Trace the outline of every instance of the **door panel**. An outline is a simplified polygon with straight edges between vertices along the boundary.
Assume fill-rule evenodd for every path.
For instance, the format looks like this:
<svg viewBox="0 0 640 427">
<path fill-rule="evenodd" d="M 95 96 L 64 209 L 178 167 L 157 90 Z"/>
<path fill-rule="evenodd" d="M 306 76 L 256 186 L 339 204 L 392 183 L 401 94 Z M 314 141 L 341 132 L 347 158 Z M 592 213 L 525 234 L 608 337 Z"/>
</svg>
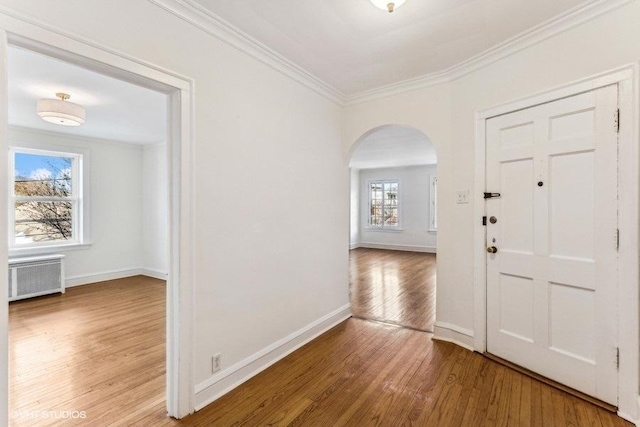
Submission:
<svg viewBox="0 0 640 427">
<path fill-rule="evenodd" d="M 555 256 L 582 258 L 592 260 L 594 256 L 594 197 L 594 163 L 595 149 L 581 152 L 550 156 L 548 184 L 550 188 L 549 193 L 549 221 L 550 255 Z"/>
<path fill-rule="evenodd" d="M 549 282 L 550 291 L 549 295 L 550 305 L 549 315 L 550 335 L 550 349 L 579 359 L 595 365 L 595 327 L 593 314 L 595 309 L 594 301 L 595 292 L 578 287 L 573 287 L 558 283 Z M 576 318 L 583 319 L 577 323 Z"/>
<path fill-rule="evenodd" d="M 531 182 L 534 177 L 533 159 L 529 158 L 512 161 L 503 161 L 500 185 L 501 192 L 510 196 L 504 198 L 501 208 L 501 218 L 502 230 L 501 247 L 510 251 L 516 251 L 524 253 L 533 254 L 533 186 L 522 188 L 522 182 Z M 504 214 L 509 211 L 509 215 Z"/>
<path fill-rule="evenodd" d="M 507 274 L 500 274 L 500 331 L 526 341 L 533 342 L 533 313 L 531 313 L 533 305 L 533 282 L 531 278 L 523 277 Z"/>
<path fill-rule="evenodd" d="M 614 238 L 617 228 L 617 136 L 614 126 L 614 116 L 617 106 L 617 86 L 614 85 L 487 120 L 487 191 L 501 193 L 501 198 L 487 199 L 487 216 L 496 216 L 497 223 L 487 222 L 487 246 L 497 246 L 499 252 L 487 255 L 487 347 L 489 352 L 612 404 L 617 403 L 615 290 L 617 285 L 617 251 Z"/>
</svg>

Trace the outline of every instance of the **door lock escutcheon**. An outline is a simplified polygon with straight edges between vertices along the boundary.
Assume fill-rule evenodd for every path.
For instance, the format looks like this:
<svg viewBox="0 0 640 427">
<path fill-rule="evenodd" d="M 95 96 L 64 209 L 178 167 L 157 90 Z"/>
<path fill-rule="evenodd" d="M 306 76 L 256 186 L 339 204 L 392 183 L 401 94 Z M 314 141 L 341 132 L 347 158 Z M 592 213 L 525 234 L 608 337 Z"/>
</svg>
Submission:
<svg viewBox="0 0 640 427">
<path fill-rule="evenodd" d="M 497 222 L 497 218 L 495 216 L 491 216 L 489 219 L 489 220 L 491 224 L 495 224 Z"/>
</svg>

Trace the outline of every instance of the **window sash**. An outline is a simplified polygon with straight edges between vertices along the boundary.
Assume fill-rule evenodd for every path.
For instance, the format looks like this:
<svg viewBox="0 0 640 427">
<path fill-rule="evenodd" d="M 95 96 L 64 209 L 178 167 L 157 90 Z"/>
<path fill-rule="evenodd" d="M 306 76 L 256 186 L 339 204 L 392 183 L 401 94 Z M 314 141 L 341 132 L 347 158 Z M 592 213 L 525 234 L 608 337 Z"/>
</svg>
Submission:
<svg viewBox="0 0 640 427">
<path fill-rule="evenodd" d="M 47 246 L 59 244 L 79 243 L 78 234 L 78 212 L 79 212 L 77 200 L 66 200 L 58 199 L 51 201 L 54 203 L 71 202 L 71 215 L 69 220 L 71 224 L 70 237 L 66 239 L 64 238 L 47 240 L 25 243 L 17 243 L 17 236 L 16 229 L 19 223 L 15 218 L 16 207 L 17 201 L 12 204 L 12 212 L 14 216 L 12 221 L 13 225 L 13 229 L 11 230 L 13 238 L 13 245 L 16 247 L 34 247 Z M 25 203 L 33 202 L 38 203 L 47 203 L 47 201 L 37 200 L 30 200 Z M 32 222 L 36 223 L 39 221 L 26 219 L 25 218 L 24 223 Z M 57 233 L 51 232 L 52 235 Z"/>
<path fill-rule="evenodd" d="M 369 227 L 376 228 L 383 228 L 396 229 L 400 227 L 400 204 L 399 200 L 400 186 L 398 180 L 379 180 L 368 182 L 368 196 L 369 202 L 368 223 Z M 389 223 L 390 218 L 396 218 L 393 222 Z"/>
<path fill-rule="evenodd" d="M 82 154 L 36 149 L 12 147 L 9 154 L 9 181 L 10 185 L 9 218 L 10 223 L 9 244 L 10 249 L 40 247 L 64 244 L 76 244 L 82 242 L 82 213 L 83 207 L 81 170 L 82 164 Z M 16 196 L 15 162 L 16 154 L 26 154 L 65 158 L 71 158 L 71 195 L 59 197 L 51 196 Z M 71 235 L 69 239 L 48 240 L 37 242 L 17 243 L 16 226 L 16 209 L 18 203 L 28 203 L 31 202 L 39 203 L 52 202 L 71 202 Z"/>
</svg>

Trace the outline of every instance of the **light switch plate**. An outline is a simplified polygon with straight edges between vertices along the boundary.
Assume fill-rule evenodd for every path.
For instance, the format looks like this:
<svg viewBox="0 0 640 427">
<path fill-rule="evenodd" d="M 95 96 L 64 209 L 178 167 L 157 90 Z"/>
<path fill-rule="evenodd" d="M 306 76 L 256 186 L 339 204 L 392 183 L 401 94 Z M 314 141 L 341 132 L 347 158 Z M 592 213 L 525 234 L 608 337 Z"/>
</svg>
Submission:
<svg viewBox="0 0 640 427">
<path fill-rule="evenodd" d="M 459 204 L 468 204 L 469 202 L 470 194 L 469 190 L 458 190 L 456 193 L 456 203 Z"/>
</svg>

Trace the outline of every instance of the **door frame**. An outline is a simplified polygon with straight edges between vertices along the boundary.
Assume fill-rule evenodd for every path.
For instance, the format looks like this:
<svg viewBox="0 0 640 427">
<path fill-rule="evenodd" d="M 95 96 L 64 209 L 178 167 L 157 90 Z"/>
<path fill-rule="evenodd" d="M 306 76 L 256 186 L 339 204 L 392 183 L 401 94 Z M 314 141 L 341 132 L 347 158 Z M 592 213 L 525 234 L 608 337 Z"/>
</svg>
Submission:
<svg viewBox="0 0 640 427">
<path fill-rule="evenodd" d="M 8 103 L 7 58 L 7 46 L 17 46 L 45 54 L 88 69 L 167 94 L 168 102 L 167 161 L 168 169 L 168 255 L 166 345 L 166 369 L 167 373 L 166 392 L 167 412 L 171 417 L 181 418 L 193 412 L 195 407 L 193 350 L 194 345 L 193 250 L 193 196 L 192 192 L 193 174 L 193 102 L 194 80 L 155 65 L 50 25 L 3 9 L 0 13 L 0 163 L 7 160 Z M 0 424 L 9 417 L 8 398 L 8 311 L 7 286 L 0 285 Z M 7 224 L 7 193 L 8 183 L 6 174 L 0 174 L 0 224 Z M 0 245 L 0 266 L 7 266 L 7 245 Z M 7 226 L 0 226 L 0 241 L 7 241 Z"/>
<path fill-rule="evenodd" d="M 639 137 L 638 78 L 639 64 L 635 63 L 487 109 L 476 112 L 475 119 L 474 240 L 474 351 L 486 353 L 487 332 L 486 227 L 481 224 L 486 211 L 484 192 L 494 190 L 485 188 L 486 170 L 486 121 L 491 118 L 614 84 L 619 84 L 620 127 L 618 137 L 619 150 L 618 167 L 618 201 L 620 240 L 618 256 L 618 283 L 616 297 L 618 306 L 616 339 L 619 349 L 618 394 L 618 415 L 635 423 L 640 418 L 640 370 L 640 340 L 638 336 L 640 295 L 638 288 L 640 284 L 639 254 L 640 186 Z"/>
</svg>

